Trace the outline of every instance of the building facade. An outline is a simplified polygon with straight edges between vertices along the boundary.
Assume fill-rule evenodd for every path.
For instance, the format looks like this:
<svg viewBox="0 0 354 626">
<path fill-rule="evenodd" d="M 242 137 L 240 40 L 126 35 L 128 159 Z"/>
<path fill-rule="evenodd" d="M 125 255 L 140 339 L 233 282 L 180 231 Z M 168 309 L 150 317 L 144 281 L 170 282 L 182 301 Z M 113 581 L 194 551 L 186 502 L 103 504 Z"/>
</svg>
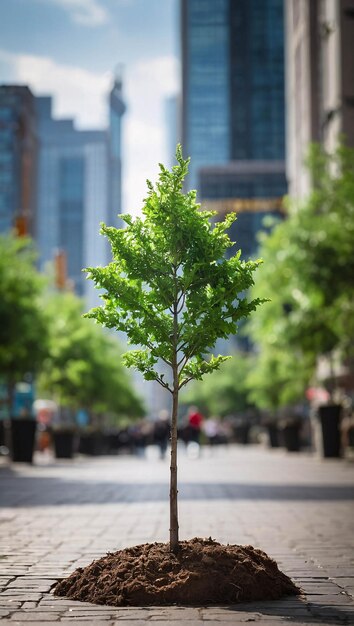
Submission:
<svg viewBox="0 0 354 626">
<path fill-rule="evenodd" d="M 198 173 L 200 168 L 209 164 L 226 163 L 230 158 L 230 102 L 229 93 L 230 89 L 229 18 L 229 0 L 181 0 L 182 68 L 182 140 L 185 153 L 192 157 L 188 182 L 189 188 L 196 188 L 198 184 Z"/>
<path fill-rule="evenodd" d="M 285 113 L 283 1 L 277 0 L 182 0 L 181 24 L 182 28 L 182 128 L 184 152 L 192 157 L 188 187 L 198 189 L 200 200 L 219 211 L 225 206 L 237 206 L 239 214 L 236 230 L 239 245 L 245 257 L 253 254 L 257 246 L 256 234 L 261 227 L 265 214 L 278 214 L 282 198 L 287 190 L 285 170 Z"/>
<path fill-rule="evenodd" d="M 35 97 L 27 86 L 0 85 L 0 233 L 15 230 L 19 234 L 30 234 L 36 241 L 39 254 L 39 266 L 42 271 L 47 265 L 54 263 L 57 285 L 63 288 L 69 285 L 77 294 L 86 298 L 89 306 L 97 302 L 97 292 L 82 273 L 82 268 L 91 265 L 107 264 L 109 257 L 109 247 L 104 237 L 99 236 L 100 221 L 117 226 L 117 215 L 121 210 L 121 120 L 125 110 L 120 79 L 116 78 L 109 96 L 109 127 L 103 130 L 77 131 L 72 119 L 54 119 L 52 115 L 52 97 Z"/>
<path fill-rule="evenodd" d="M 90 264 L 106 263 L 106 250 L 103 239 L 98 236 L 100 221 L 108 221 L 108 134 L 104 131 L 76 131 L 72 120 L 54 120 L 51 113 L 52 101 L 51 97 L 38 97 L 37 102 L 38 130 L 40 143 L 38 189 L 38 219 L 37 238 L 40 255 L 40 266 L 43 270 L 47 264 L 53 262 L 58 253 L 65 255 L 67 277 L 76 293 L 82 296 L 87 296 L 85 279 L 81 269 Z"/>
<path fill-rule="evenodd" d="M 311 185 L 304 161 L 310 142 L 321 142 L 328 151 L 333 149 L 341 135 L 345 136 L 348 145 L 354 146 L 354 0 L 284 0 L 286 30 L 287 122 L 287 172 L 290 194 L 295 197 L 303 197 L 309 190 Z"/>
<path fill-rule="evenodd" d="M 0 85 L 0 234 L 15 229 L 20 234 L 27 234 L 34 235 L 36 227 L 36 188 L 38 148 L 35 100 L 33 95 L 28 87 L 15 85 Z"/>
<path fill-rule="evenodd" d="M 211 166 L 203 168 L 199 171 L 200 193 L 204 207 L 211 210 L 216 210 L 220 216 L 230 212 L 237 212 L 237 221 L 231 226 L 230 237 L 242 251 L 243 258 L 249 258 L 255 254 L 257 246 L 257 237 L 259 232 L 266 229 L 265 217 L 271 217 L 275 220 L 279 220 L 283 212 L 283 197 L 286 190 L 286 181 L 283 161 L 268 160 L 262 161 L 232 161 L 224 166 Z"/>
<path fill-rule="evenodd" d="M 86 281 L 81 269 L 88 266 L 105 265 L 109 260 L 109 249 L 105 238 L 99 235 L 100 224 L 102 221 L 110 225 L 117 225 L 117 215 L 121 209 L 121 118 L 125 110 L 120 85 L 115 81 L 110 97 L 110 121 L 108 130 L 94 130 L 80 131 L 75 128 L 73 120 L 53 119 L 52 112 L 52 100 L 49 96 L 36 98 L 39 142 L 40 141 L 38 187 L 38 218 L 37 237 L 40 256 L 40 266 L 43 270 L 47 264 L 56 261 L 62 264 L 62 269 L 75 292 L 86 299 L 88 306 L 92 306 L 97 303 L 97 292 L 90 281 Z"/>
</svg>

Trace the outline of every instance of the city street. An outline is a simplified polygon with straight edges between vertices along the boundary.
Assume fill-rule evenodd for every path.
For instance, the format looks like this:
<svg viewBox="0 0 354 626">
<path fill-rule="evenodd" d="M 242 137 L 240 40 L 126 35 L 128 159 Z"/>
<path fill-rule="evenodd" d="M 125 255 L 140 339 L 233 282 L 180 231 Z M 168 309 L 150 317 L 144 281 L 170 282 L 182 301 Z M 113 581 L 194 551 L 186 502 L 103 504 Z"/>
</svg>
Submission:
<svg viewBox="0 0 354 626">
<path fill-rule="evenodd" d="M 260 548 L 276 559 L 281 569 L 295 580 L 304 592 L 303 597 L 233 606 L 211 607 L 164 607 L 112 608 L 55 598 L 50 591 L 57 578 L 64 577 L 77 567 L 85 565 L 109 551 L 144 542 L 168 541 L 168 492 L 169 462 L 159 460 L 156 448 L 149 448 L 145 458 L 123 456 L 58 461 L 37 454 L 34 466 L 0 464 L 0 589 L 0 620 L 10 624 L 45 623 L 124 624 L 135 625 L 148 623 L 229 624 L 252 622 L 269 625 L 287 621 L 292 624 L 354 624 L 354 464 L 349 462 L 333 460 L 322 461 L 305 453 L 292 455 L 281 450 L 268 450 L 258 446 L 232 446 L 202 450 L 201 458 L 189 458 L 182 447 L 179 454 L 180 507 L 180 538 L 211 537 L 221 542 L 247 544 Z"/>
</svg>

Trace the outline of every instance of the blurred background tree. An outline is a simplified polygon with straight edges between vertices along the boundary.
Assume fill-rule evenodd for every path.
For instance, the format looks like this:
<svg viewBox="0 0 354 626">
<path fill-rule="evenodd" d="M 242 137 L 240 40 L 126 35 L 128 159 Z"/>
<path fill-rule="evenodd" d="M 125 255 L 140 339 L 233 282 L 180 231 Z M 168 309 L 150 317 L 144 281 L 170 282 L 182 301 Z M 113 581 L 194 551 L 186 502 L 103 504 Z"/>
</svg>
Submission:
<svg viewBox="0 0 354 626">
<path fill-rule="evenodd" d="M 281 408 L 295 404 L 304 399 L 306 390 L 313 372 L 313 365 L 312 360 L 307 358 L 303 353 L 290 352 L 276 346 L 263 344 L 261 351 L 254 360 L 254 367 L 249 371 L 246 383 L 249 393 L 249 401 L 254 403 L 260 410 L 270 411 L 274 417 Z"/>
<path fill-rule="evenodd" d="M 91 418 L 100 414 L 109 414 L 113 420 L 123 417 L 141 417 L 145 413 L 143 404 L 135 392 L 126 370 L 120 362 L 120 348 L 118 342 L 93 323 L 82 318 L 82 301 L 72 294 L 67 293 L 53 296 L 49 299 L 46 306 L 49 328 L 49 351 L 38 381 L 39 392 L 50 394 L 58 401 L 61 406 L 67 407 L 74 411 L 80 408 L 86 409 Z"/>
<path fill-rule="evenodd" d="M 36 269 L 36 254 L 32 241 L 26 237 L 19 238 L 12 235 L 0 235 L 0 376 L 8 388 L 8 399 L 10 410 L 12 405 L 15 384 L 28 374 L 34 375 L 41 366 L 48 350 L 48 341 L 47 322 L 41 301 L 41 297 L 45 286 L 45 281 Z"/>
<path fill-rule="evenodd" d="M 260 309 L 258 316 L 250 322 L 248 329 L 252 339 L 259 348 L 260 354 L 249 380 L 253 390 L 251 396 L 259 407 L 266 404 L 281 405 L 299 399 L 315 373 L 319 357 L 325 355 L 331 362 L 335 353 L 347 364 L 352 356 L 354 322 L 353 318 L 354 292 L 354 150 L 341 145 L 333 154 L 327 154 L 321 146 L 313 145 L 310 150 L 307 162 L 313 185 L 312 193 L 299 204 L 289 204 L 288 219 L 275 226 L 270 235 L 262 235 L 260 255 L 264 260 L 264 266 L 259 270 L 253 297 L 269 296 L 270 302 Z"/>
<path fill-rule="evenodd" d="M 228 415 L 232 415 L 245 412 L 256 407 L 249 398 L 249 390 L 247 386 L 247 378 L 252 366 L 252 356 L 245 354 L 237 353 L 232 360 L 226 361 L 219 370 L 211 374 L 206 381 L 195 381 L 189 390 L 183 394 L 182 402 L 197 405 L 205 416 L 223 417 Z"/>
</svg>

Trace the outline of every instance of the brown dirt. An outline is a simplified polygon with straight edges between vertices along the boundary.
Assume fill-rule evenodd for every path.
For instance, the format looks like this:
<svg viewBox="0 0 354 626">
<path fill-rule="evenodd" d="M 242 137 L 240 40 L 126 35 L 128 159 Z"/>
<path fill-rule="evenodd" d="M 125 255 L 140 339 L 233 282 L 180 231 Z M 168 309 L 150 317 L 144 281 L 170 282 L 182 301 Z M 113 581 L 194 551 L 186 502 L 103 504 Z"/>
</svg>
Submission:
<svg viewBox="0 0 354 626">
<path fill-rule="evenodd" d="M 288 577 L 279 570 L 276 563 L 263 552 L 250 546 L 222 545 L 211 539 L 195 539 L 180 542 L 180 552 L 176 555 L 170 552 L 168 544 L 157 543 L 141 545 L 108 554 L 84 568 L 79 568 L 68 577 L 57 584 L 54 591 L 55 595 L 68 597 L 77 600 L 114 606 L 138 606 L 179 604 L 186 605 L 232 604 L 246 601 L 263 600 L 274 600 L 286 595 L 295 595 L 301 592 Z"/>
</svg>

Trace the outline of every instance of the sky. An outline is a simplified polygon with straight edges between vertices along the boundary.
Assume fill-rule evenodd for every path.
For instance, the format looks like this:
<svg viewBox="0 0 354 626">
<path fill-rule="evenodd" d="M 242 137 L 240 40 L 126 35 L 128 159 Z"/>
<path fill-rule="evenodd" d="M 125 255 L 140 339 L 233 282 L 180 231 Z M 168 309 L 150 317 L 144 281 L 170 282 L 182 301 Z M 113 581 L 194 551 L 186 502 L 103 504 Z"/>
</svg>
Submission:
<svg viewBox="0 0 354 626">
<path fill-rule="evenodd" d="M 0 83 L 28 84 L 35 95 L 54 95 L 54 117 L 74 117 L 78 129 L 103 128 L 108 122 L 108 94 L 115 67 L 123 65 L 123 91 L 128 110 L 123 118 L 123 211 L 138 213 L 146 193 L 146 179 L 156 180 L 159 162 L 169 163 L 171 156 L 168 151 L 166 111 L 166 99 L 178 92 L 180 80 L 178 53 L 178 0 L 0 0 Z"/>
</svg>

